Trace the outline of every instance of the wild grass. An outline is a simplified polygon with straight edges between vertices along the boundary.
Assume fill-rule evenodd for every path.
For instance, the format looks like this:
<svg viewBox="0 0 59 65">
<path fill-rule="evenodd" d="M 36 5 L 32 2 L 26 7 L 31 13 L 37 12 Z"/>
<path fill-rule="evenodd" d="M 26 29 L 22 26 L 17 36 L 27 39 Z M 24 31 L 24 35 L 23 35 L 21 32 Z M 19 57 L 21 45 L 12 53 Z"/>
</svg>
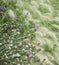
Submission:
<svg viewBox="0 0 59 65">
<path fill-rule="evenodd" d="M 1 0 L 0 2 L 0 6 L 6 6 L 6 10 L 0 11 L 0 65 L 59 65 L 59 57 L 58 59 L 59 55 L 59 0 Z M 33 58 L 28 58 L 31 57 Z"/>
</svg>

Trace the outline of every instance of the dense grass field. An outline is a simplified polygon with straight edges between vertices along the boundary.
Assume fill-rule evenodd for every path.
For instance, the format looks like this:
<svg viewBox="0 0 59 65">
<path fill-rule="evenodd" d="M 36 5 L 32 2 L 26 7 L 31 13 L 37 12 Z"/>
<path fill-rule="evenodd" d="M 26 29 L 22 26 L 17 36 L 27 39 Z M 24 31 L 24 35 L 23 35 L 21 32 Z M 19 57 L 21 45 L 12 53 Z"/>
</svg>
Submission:
<svg viewBox="0 0 59 65">
<path fill-rule="evenodd" d="M 59 0 L 0 0 L 0 65 L 59 65 Z"/>
</svg>

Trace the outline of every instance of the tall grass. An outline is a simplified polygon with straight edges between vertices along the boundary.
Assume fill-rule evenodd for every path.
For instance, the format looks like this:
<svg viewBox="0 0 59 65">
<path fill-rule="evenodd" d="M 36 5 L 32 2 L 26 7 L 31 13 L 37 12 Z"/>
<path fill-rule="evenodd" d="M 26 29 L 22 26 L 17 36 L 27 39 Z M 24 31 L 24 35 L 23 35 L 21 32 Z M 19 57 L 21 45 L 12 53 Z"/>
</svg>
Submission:
<svg viewBox="0 0 59 65">
<path fill-rule="evenodd" d="M 2 9 L 2 11 L 0 11 L 0 65 L 59 65 L 59 57 L 58 59 L 59 53 L 59 43 L 58 45 L 59 41 L 59 0 L 0 0 L 0 10 L 2 6 L 6 6 L 6 9 Z"/>
</svg>

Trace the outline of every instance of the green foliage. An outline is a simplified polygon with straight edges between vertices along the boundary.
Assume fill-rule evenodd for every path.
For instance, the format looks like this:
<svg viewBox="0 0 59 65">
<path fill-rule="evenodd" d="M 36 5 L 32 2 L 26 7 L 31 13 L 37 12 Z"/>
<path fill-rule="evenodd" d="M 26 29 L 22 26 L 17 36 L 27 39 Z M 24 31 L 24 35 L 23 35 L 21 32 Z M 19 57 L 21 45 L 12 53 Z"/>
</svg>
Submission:
<svg viewBox="0 0 59 65">
<path fill-rule="evenodd" d="M 6 6 L 6 10 L 1 11 L 2 13 L 2 15 L 0 17 L 0 65 L 16 65 L 20 64 L 23 65 L 21 64 L 27 65 L 25 64 L 30 64 L 31 56 L 29 55 L 33 54 L 32 59 L 35 54 L 35 52 L 36 48 L 33 46 L 33 42 L 35 35 L 35 24 L 33 23 L 34 22 L 26 19 L 27 18 L 24 14 L 23 16 L 23 9 L 16 6 L 16 3 L 18 3 L 11 0 L 6 0 L 5 2 L 1 0 L 0 3 L 2 3 L 1 7 L 2 6 Z"/>
<path fill-rule="evenodd" d="M 58 60 L 59 61 L 58 57 L 59 55 L 59 43 L 58 45 L 59 41 L 59 0 L 0 0 L 0 65 L 57 65 L 59 64 Z"/>
</svg>

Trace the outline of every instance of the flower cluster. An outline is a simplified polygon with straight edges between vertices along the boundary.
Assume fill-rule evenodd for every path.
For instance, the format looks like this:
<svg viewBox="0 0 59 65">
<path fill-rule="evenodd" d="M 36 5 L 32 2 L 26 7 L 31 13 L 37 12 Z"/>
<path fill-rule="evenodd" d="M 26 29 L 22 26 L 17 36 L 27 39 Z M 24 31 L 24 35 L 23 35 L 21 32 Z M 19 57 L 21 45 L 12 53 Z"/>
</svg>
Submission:
<svg viewBox="0 0 59 65">
<path fill-rule="evenodd" d="M 6 10 L 6 6 L 0 6 L 0 12 Z"/>
</svg>

